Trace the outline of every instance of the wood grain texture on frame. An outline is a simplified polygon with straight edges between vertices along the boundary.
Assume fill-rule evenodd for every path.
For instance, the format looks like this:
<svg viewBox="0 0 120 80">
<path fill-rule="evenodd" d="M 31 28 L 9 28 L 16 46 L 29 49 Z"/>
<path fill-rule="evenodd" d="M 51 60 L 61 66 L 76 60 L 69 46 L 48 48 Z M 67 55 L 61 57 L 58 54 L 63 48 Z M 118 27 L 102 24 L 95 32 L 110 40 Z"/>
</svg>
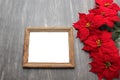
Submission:
<svg viewBox="0 0 120 80">
<path fill-rule="evenodd" d="M 24 48 L 23 61 L 23 67 L 30 68 L 74 68 L 75 64 L 74 63 L 74 41 L 73 32 L 73 28 L 69 28 L 63 27 L 65 28 L 61 27 L 63 28 L 57 27 L 47 28 L 33 27 L 27 27 L 25 30 L 24 44 Z M 69 51 L 69 63 L 46 63 L 44 62 L 45 63 L 35 62 L 28 62 L 28 57 L 29 53 L 28 52 L 29 42 L 30 32 L 68 32 L 68 37 Z"/>
</svg>

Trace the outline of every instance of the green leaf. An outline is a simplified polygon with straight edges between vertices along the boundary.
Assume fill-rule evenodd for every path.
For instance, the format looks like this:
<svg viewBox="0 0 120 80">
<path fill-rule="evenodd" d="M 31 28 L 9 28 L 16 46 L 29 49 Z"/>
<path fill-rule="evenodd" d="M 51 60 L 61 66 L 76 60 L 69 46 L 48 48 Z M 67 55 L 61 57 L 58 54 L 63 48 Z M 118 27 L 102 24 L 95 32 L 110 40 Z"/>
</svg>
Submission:
<svg viewBox="0 0 120 80">
<path fill-rule="evenodd" d="M 110 32 L 112 31 L 112 28 L 108 27 L 106 27 L 106 30 Z"/>
<path fill-rule="evenodd" d="M 102 31 L 107 29 L 105 28 L 108 26 L 104 25 L 100 27 L 100 31 L 101 29 Z"/>
<path fill-rule="evenodd" d="M 115 42 L 117 47 L 120 48 L 120 35 L 119 37 Z"/>
<path fill-rule="evenodd" d="M 120 29 L 116 30 L 115 32 L 119 33 L 120 36 Z"/>
<path fill-rule="evenodd" d="M 114 41 L 118 39 L 120 35 L 120 33 L 118 32 L 113 32 L 112 34 L 112 38 Z"/>
<path fill-rule="evenodd" d="M 115 25 L 118 27 L 120 27 L 120 22 L 116 22 Z"/>
<path fill-rule="evenodd" d="M 116 30 L 120 29 L 120 27 L 119 27 L 116 25 L 114 25 L 114 30 Z"/>
<path fill-rule="evenodd" d="M 113 31 L 113 28 L 108 27 L 107 25 L 104 25 L 100 27 L 100 30 L 104 31 L 105 30 L 109 31 L 109 32 Z"/>
</svg>

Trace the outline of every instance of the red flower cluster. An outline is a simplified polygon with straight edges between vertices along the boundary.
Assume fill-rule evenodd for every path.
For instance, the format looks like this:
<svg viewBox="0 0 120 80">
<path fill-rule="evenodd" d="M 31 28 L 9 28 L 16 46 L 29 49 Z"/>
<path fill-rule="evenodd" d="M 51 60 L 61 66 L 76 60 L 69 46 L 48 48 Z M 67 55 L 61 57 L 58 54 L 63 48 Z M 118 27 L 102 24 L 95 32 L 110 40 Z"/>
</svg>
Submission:
<svg viewBox="0 0 120 80">
<path fill-rule="evenodd" d="M 100 28 L 104 25 L 108 26 L 110 28 L 114 28 L 114 23 L 118 21 L 120 21 L 120 19 L 118 15 L 118 10 L 119 12 L 120 8 L 117 4 L 112 1 L 114 0 L 95 0 L 96 4 L 96 7 L 93 9 L 89 10 L 89 14 L 79 13 L 79 20 L 73 24 L 74 28 L 79 32 L 77 32 L 77 36 L 84 44 L 83 50 L 84 50 L 90 53 L 90 57 L 91 57 L 93 61 L 90 63 L 91 67 L 91 69 L 90 71 L 97 74 L 99 79 L 100 80 L 102 80 L 102 78 L 106 78 L 106 80 L 112 80 L 114 78 L 119 78 L 120 74 L 120 57 L 119 52 L 115 44 L 115 43 L 112 38 L 112 32 L 110 32 L 106 30 L 100 30 Z"/>
</svg>

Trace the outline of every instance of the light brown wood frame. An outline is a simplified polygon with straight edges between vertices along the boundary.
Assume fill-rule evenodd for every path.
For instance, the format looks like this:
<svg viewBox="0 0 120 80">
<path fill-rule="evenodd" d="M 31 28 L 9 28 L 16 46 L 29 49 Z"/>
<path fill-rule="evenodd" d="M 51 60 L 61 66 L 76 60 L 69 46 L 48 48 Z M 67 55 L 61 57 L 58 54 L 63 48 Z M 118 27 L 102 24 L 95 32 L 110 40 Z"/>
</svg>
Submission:
<svg viewBox="0 0 120 80">
<path fill-rule="evenodd" d="M 32 68 L 74 68 L 75 64 L 74 63 L 74 41 L 73 32 L 73 28 L 59 28 L 55 27 L 49 28 L 45 28 L 35 27 L 37 28 L 33 27 L 27 27 L 25 30 L 24 46 L 23 63 L 23 67 Z M 29 40 L 30 32 L 68 32 L 68 37 L 69 41 L 68 39 L 69 45 L 69 63 L 44 63 L 32 62 L 28 62 L 28 58 L 29 52 L 28 54 Z"/>
</svg>

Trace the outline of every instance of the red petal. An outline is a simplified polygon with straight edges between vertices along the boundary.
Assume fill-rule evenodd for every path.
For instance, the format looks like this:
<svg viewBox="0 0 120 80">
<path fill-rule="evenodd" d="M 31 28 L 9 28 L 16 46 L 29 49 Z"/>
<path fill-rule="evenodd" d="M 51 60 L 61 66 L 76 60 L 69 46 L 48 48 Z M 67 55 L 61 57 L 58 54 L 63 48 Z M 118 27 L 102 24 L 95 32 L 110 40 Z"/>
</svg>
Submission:
<svg viewBox="0 0 120 80">
<path fill-rule="evenodd" d="M 117 16 L 113 16 L 113 17 L 109 19 L 112 21 L 119 21 L 119 17 Z"/>
<path fill-rule="evenodd" d="M 81 41 L 83 41 L 87 39 L 89 35 L 89 30 L 86 28 L 82 28 L 78 31 L 77 36 L 78 37 L 79 37 Z"/>
<path fill-rule="evenodd" d="M 83 47 L 83 50 L 87 51 L 91 51 L 95 49 L 91 47 L 92 46 L 86 45 Z"/>
<path fill-rule="evenodd" d="M 109 71 L 119 71 L 119 66 L 112 65 L 109 69 L 111 70 Z"/>
<path fill-rule="evenodd" d="M 83 13 L 79 13 L 79 18 L 82 19 L 80 18 L 85 18 L 86 16 L 87 15 Z"/>
<path fill-rule="evenodd" d="M 79 29 L 80 27 L 81 26 L 76 23 L 73 24 L 73 25 L 75 29 Z"/>
<path fill-rule="evenodd" d="M 106 3 L 113 3 L 113 0 L 105 0 Z"/>
<path fill-rule="evenodd" d="M 98 63 L 96 63 L 92 62 L 91 64 L 90 62 L 91 68 L 91 70 L 89 71 L 96 73 L 100 73 L 104 71 L 105 69 L 105 67 L 103 63 L 101 65 Z"/>
<path fill-rule="evenodd" d="M 105 78 L 106 78 L 109 79 L 107 78 L 112 79 L 110 77 L 114 75 L 114 74 L 107 69 L 103 72 L 104 79 Z M 111 76 L 111 74 L 112 74 L 112 75 Z"/>
<path fill-rule="evenodd" d="M 110 7 L 110 8 L 118 11 L 119 9 L 120 11 L 120 7 L 115 3 L 113 3 Z"/>
<path fill-rule="evenodd" d="M 108 80 L 113 80 L 113 78 L 117 78 L 118 76 L 116 75 L 120 72 L 119 71 L 113 72 L 108 69 L 106 69 L 103 73 L 104 78 L 106 78 Z"/>
<path fill-rule="evenodd" d="M 95 0 L 96 3 L 100 5 L 104 5 L 104 1 L 102 0 Z"/>
<path fill-rule="evenodd" d="M 116 46 L 115 45 L 110 43 L 111 42 L 105 42 L 107 43 L 102 43 L 102 45 L 99 49 L 104 53 L 111 53 L 116 50 Z"/>
<path fill-rule="evenodd" d="M 94 25 L 98 28 L 105 24 L 105 22 L 103 16 L 99 15 L 98 15 L 94 17 L 93 20 Z"/>
<path fill-rule="evenodd" d="M 111 40 L 112 40 L 112 33 L 107 31 L 103 31 L 102 34 L 101 39 L 103 42 L 107 42 Z"/>
<path fill-rule="evenodd" d="M 114 26 L 114 23 L 112 21 L 108 20 L 105 21 L 107 25 L 111 28 L 115 27 Z"/>
</svg>

